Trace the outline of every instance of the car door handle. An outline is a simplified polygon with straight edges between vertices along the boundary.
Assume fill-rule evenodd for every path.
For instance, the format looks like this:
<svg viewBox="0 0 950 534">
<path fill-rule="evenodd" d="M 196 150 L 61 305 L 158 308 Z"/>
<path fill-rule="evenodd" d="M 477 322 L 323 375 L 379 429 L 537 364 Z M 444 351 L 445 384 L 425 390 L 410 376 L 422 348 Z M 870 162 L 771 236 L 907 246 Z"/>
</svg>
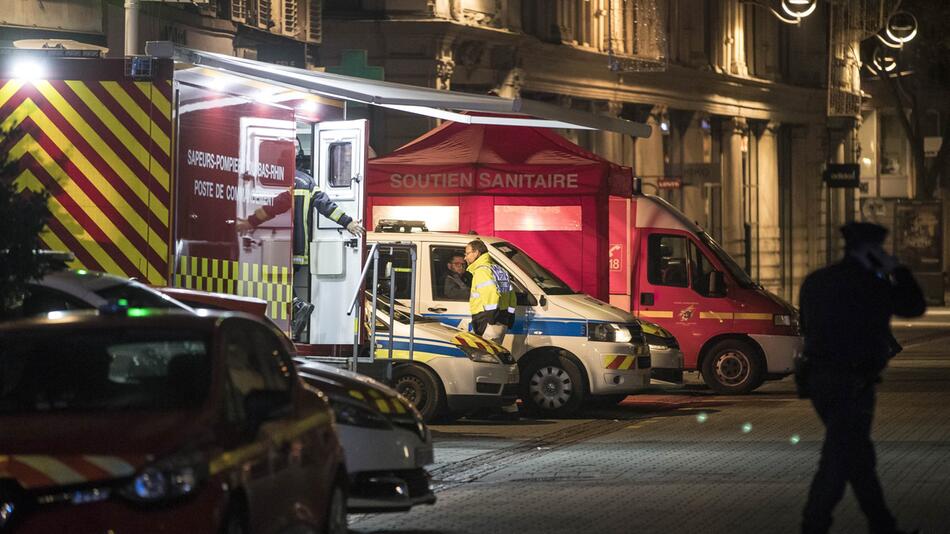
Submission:
<svg viewBox="0 0 950 534">
<path fill-rule="evenodd" d="M 447 308 L 441 307 L 428 307 L 427 310 L 434 313 L 443 313 L 447 311 Z"/>
</svg>

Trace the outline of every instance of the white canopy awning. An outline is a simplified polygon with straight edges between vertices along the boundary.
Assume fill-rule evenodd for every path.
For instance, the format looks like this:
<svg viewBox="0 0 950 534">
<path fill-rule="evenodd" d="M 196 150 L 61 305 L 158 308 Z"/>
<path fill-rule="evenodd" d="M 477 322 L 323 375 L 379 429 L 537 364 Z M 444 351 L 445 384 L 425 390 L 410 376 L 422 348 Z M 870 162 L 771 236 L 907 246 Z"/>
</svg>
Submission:
<svg viewBox="0 0 950 534">
<path fill-rule="evenodd" d="M 570 109 L 526 99 L 513 99 L 433 89 L 306 70 L 176 46 L 172 42 L 157 41 L 147 43 L 146 50 L 149 55 L 157 57 L 169 57 L 179 62 L 221 71 L 234 75 L 307 93 L 338 99 L 359 102 L 468 124 L 496 124 L 521 126 L 612 131 L 639 137 L 649 137 L 652 128 L 644 124 Z M 501 114 L 505 116 L 473 115 L 464 112 L 475 112 Z"/>
</svg>

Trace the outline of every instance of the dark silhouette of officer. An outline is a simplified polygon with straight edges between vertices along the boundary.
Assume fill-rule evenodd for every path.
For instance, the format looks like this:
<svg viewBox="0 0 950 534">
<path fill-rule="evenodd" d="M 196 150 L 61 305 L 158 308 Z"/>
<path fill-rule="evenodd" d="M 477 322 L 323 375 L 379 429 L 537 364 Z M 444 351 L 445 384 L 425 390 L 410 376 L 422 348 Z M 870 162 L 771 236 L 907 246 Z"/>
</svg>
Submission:
<svg viewBox="0 0 950 534">
<path fill-rule="evenodd" d="M 875 467 L 876 459 L 870 435 L 875 403 L 875 386 L 888 361 L 901 350 L 890 330 L 891 316 L 914 317 L 922 315 L 926 307 L 921 290 L 909 270 L 882 249 L 887 230 L 880 226 L 868 223 L 850 223 L 840 228 L 846 242 L 844 259 L 814 272 L 805 279 L 800 292 L 801 326 L 804 335 L 807 376 L 804 380 L 814 407 L 827 429 L 818 468 L 813 480 L 803 514 L 802 533 L 826 533 L 830 528 L 833 510 L 843 495 L 849 482 L 869 523 L 870 533 L 899 533 L 895 519 L 887 507 Z"/>
</svg>

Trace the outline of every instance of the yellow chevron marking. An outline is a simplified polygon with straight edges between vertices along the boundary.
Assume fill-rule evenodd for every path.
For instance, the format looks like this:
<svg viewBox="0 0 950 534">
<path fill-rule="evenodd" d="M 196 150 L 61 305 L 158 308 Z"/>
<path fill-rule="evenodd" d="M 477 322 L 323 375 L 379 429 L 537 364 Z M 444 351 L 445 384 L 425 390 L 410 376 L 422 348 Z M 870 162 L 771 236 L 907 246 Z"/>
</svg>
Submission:
<svg viewBox="0 0 950 534">
<path fill-rule="evenodd" d="M 388 413 L 392 410 L 391 409 L 389 405 L 385 400 L 381 399 L 377 399 L 376 402 L 377 407 L 381 413 Z"/>
<path fill-rule="evenodd" d="M 673 318 L 673 312 L 671 311 L 647 310 L 643 310 L 645 311 L 640 311 L 635 314 L 643 317 L 654 318 Z"/>
<path fill-rule="evenodd" d="M 96 149 L 98 153 L 117 174 L 119 178 L 125 181 L 136 195 L 163 221 L 168 221 L 168 208 L 158 203 L 148 203 L 148 190 L 144 183 L 137 176 L 90 126 L 65 100 L 48 82 L 36 82 L 35 85 L 53 106 L 81 136 L 87 140 Z M 79 151 L 74 149 L 63 152 L 69 154 L 74 153 L 79 155 Z"/>
<path fill-rule="evenodd" d="M 110 240 L 130 261 L 134 265 L 139 265 L 140 261 L 144 259 L 139 251 L 133 247 L 126 237 L 74 181 L 70 180 L 68 176 L 36 142 L 28 133 L 11 149 L 10 153 L 13 159 L 19 160 L 28 150 L 34 156 L 56 181 L 65 194 L 70 197 L 87 216 L 94 221 Z M 41 185 L 38 179 L 28 170 L 22 174 L 29 173 L 29 177 L 25 179 L 25 183 L 33 182 L 37 185 Z"/>
<path fill-rule="evenodd" d="M 24 83 L 22 80 L 8 80 L 0 89 L 0 108 L 15 94 L 20 90 Z"/>
<path fill-rule="evenodd" d="M 729 320 L 733 319 L 733 313 L 729 312 L 718 312 L 710 311 L 708 312 L 700 312 L 700 318 L 703 319 Z"/>
<path fill-rule="evenodd" d="M 443 356 L 435 354 L 422 352 L 417 349 L 413 351 L 413 361 L 425 363 L 431 360 Z M 407 350 L 393 350 L 393 360 L 409 360 L 409 354 Z M 378 359 L 389 359 L 389 351 L 385 348 L 380 348 L 376 350 L 375 357 Z"/>
<path fill-rule="evenodd" d="M 621 364 L 618 369 L 621 370 L 627 370 L 634 366 L 636 360 L 635 357 L 629 356 L 623 356 L 624 360 Z"/>
<path fill-rule="evenodd" d="M 90 181 L 110 204 L 115 208 L 138 234 L 143 237 L 161 258 L 165 258 L 167 254 L 167 241 L 153 232 L 138 212 L 132 209 L 123 196 L 119 194 L 92 163 L 88 161 L 85 157 L 71 142 L 31 100 L 26 99 L 14 113 L 14 115 L 21 113 L 28 114 L 33 121 L 40 127 L 46 137 L 50 139 Z M 168 222 L 166 209 L 163 221 Z M 54 175 L 54 178 L 60 179 L 63 177 Z"/>
<path fill-rule="evenodd" d="M 50 197 L 49 206 L 52 214 L 66 229 L 93 257 L 100 265 L 103 270 L 114 274 L 128 276 L 101 247 L 87 232 L 68 212 L 62 204 L 54 197 Z M 27 169 L 17 178 L 18 182 L 32 189 L 43 187 L 41 182 Z"/>
<path fill-rule="evenodd" d="M 349 390 L 349 395 L 359 400 L 365 400 L 365 397 L 360 391 L 356 390 Z"/>
<path fill-rule="evenodd" d="M 137 82 L 136 85 L 141 92 L 146 96 L 159 111 L 165 117 L 170 119 L 171 115 L 171 105 L 158 88 L 147 82 Z"/>
<path fill-rule="evenodd" d="M 167 192 L 169 188 L 169 177 L 167 172 L 159 166 L 154 168 L 150 164 L 150 155 L 148 151 L 138 140 L 115 116 L 103 103 L 100 99 L 95 96 L 83 82 L 75 81 L 65 81 L 66 85 L 72 89 L 77 95 L 96 115 L 115 136 L 119 141 L 152 175 Z"/>
<path fill-rule="evenodd" d="M 773 318 L 772 314 L 762 313 L 735 313 L 733 317 L 737 320 L 772 320 Z"/>
<path fill-rule="evenodd" d="M 100 83 L 140 127 L 144 132 L 148 133 L 155 142 L 159 149 L 163 151 L 166 155 L 170 155 L 170 140 L 166 133 L 153 122 L 149 117 L 147 111 L 138 106 L 121 85 L 115 81 L 102 81 Z"/>
</svg>

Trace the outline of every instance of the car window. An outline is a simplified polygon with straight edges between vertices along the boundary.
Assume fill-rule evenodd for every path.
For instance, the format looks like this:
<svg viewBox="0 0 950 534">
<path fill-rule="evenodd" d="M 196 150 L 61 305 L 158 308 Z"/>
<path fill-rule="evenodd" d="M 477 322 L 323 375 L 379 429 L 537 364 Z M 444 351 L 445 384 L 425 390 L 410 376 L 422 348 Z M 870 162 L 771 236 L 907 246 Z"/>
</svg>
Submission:
<svg viewBox="0 0 950 534">
<path fill-rule="evenodd" d="M 248 323 L 254 348 L 254 355 L 259 363 L 259 368 L 264 377 L 267 390 L 278 391 L 290 391 L 292 383 L 292 363 L 285 351 L 283 345 L 277 336 L 265 326 L 255 323 Z"/>
<path fill-rule="evenodd" d="M 19 316 L 27 317 L 46 314 L 55 311 L 65 311 L 85 309 L 90 309 L 92 306 L 64 292 L 51 288 L 34 284 L 29 284 L 27 290 L 27 294 L 20 308 Z"/>
<path fill-rule="evenodd" d="M 379 254 L 379 269 L 378 294 L 389 298 L 391 281 L 386 270 L 386 265 L 390 264 L 394 275 L 395 285 L 394 295 L 396 299 L 409 299 L 411 291 L 412 273 L 410 272 L 411 262 L 409 251 L 404 249 L 389 250 L 384 247 L 380 247 Z M 373 274 L 372 262 L 366 279 L 371 282 Z"/>
<path fill-rule="evenodd" d="M 692 283 L 692 288 L 698 293 L 704 296 L 709 296 L 709 275 L 716 270 L 713 265 L 698 246 L 690 240 L 689 246 L 690 252 L 690 263 Z"/>
<path fill-rule="evenodd" d="M 564 282 L 525 253 L 512 244 L 507 242 L 494 243 L 493 247 L 514 263 L 519 269 L 529 277 L 548 295 L 568 295 L 577 293 Z M 515 288 L 520 292 L 524 288 Z"/>
<path fill-rule="evenodd" d="M 19 413 L 69 411 L 164 410 L 198 407 L 207 397 L 210 385 L 211 365 L 206 336 L 198 331 L 137 328 L 61 329 L 52 331 L 48 329 L 0 334 L 0 346 L 5 347 L 0 356 L 0 413 Z"/>
<path fill-rule="evenodd" d="M 688 287 L 687 254 L 687 239 L 683 236 L 664 234 L 650 234 L 648 241 L 648 280 L 652 285 L 679 287 Z"/>
<path fill-rule="evenodd" d="M 469 301 L 471 286 L 471 274 L 466 271 L 467 265 L 464 259 L 464 247 L 450 246 L 442 246 L 432 245 L 430 249 L 430 278 L 432 286 L 432 292 L 434 300 L 453 301 Z M 460 274 L 452 270 L 453 267 L 462 271 Z"/>
</svg>

